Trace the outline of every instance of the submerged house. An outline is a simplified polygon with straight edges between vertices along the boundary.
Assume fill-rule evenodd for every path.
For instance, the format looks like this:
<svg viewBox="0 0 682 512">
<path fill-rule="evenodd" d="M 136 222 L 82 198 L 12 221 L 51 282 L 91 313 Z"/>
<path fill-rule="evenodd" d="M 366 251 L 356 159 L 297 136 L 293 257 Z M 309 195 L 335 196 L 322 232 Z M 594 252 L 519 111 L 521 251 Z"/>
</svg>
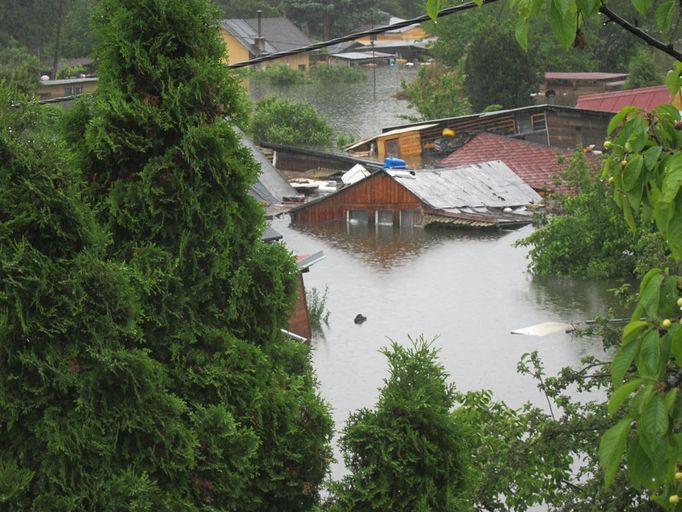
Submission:
<svg viewBox="0 0 682 512">
<path fill-rule="evenodd" d="M 532 222 L 525 207 L 539 202 L 543 199 L 500 160 L 472 165 L 446 169 L 427 169 L 416 171 L 378 171 L 363 179 L 336 192 L 294 208 L 289 211 L 294 223 L 321 224 L 331 222 L 345 222 L 352 225 L 361 224 L 380 226 L 423 227 L 434 225 L 481 228 L 500 227 L 516 227 Z"/>
</svg>

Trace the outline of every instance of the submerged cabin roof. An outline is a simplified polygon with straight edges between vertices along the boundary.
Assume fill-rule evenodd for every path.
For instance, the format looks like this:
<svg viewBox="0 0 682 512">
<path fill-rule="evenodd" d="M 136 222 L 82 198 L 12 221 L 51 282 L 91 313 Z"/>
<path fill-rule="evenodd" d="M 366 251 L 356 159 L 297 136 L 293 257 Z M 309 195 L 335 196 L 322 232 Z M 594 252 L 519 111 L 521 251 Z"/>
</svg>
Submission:
<svg viewBox="0 0 682 512">
<path fill-rule="evenodd" d="M 566 164 L 559 162 L 560 158 L 570 159 L 571 152 L 564 150 L 557 150 L 541 144 L 489 133 L 482 133 L 475 136 L 469 141 L 442 160 L 439 164 L 445 167 L 449 167 L 472 164 L 489 161 L 493 159 L 500 159 L 517 175 L 526 183 L 537 190 L 546 190 L 555 188 L 552 178 L 566 168 Z"/>
<path fill-rule="evenodd" d="M 541 197 L 503 162 L 498 160 L 463 166 L 441 169 L 424 169 L 413 173 L 402 171 L 388 173 L 397 181 L 431 207 L 437 209 L 445 209 L 475 207 L 503 208 L 523 206 L 541 201 Z"/>
<path fill-rule="evenodd" d="M 663 85 L 626 90 L 582 95 L 578 98 L 576 107 L 578 108 L 617 113 L 626 105 L 633 106 L 646 110 L 650 110 L 659 105 L 671 102 L 671 96 L 666 86 Z"/>
<path fill-rule="evenodd" d="M 257 182 L 251 188 L 251 194 L 261 202 L 267 205 L 268 214 L 281 213 L 283 203 L 288 199 L 299 195 L 297 191 L 290 185 L 285 177 L 274 167 L 270 161 L 242 131 L 235 127 L 235 129 L 240 137 L 240 141 L 251 153 L 253 157 L 258 163 L 260 167 L 260 171 Z"/>
</svg>

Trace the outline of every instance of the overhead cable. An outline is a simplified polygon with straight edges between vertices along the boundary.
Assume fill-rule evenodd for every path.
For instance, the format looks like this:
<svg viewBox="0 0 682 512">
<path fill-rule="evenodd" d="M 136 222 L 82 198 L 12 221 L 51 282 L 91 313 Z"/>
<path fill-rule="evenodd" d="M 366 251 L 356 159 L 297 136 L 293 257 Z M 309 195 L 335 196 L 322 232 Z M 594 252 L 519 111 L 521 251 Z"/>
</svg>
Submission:
<svg viewBox="0 0 682 512">
<path fill-rule="evenodd" d="M 422 15 L 414 18 L 364 31 L 354 33 L 337 38 L 321 42 L 306 46 L 260 56 L 249 60 L 236 63 L 229 65 L 230 68 L 239 68 L 253 65 L 258 63 L 316 50 L 344 42 L 352 41 L 358 39 L 418 24 L 433 20 L 429 15 Z M 462 11 L 474 8 L 478 6 L 475 2 L 467 2 L 462 4 L 440 10 L 437 16 L 438 18 L 453 14 Z M 483 0 L 483 4 L 493 3 L 499 0 Z"/>
</svg>

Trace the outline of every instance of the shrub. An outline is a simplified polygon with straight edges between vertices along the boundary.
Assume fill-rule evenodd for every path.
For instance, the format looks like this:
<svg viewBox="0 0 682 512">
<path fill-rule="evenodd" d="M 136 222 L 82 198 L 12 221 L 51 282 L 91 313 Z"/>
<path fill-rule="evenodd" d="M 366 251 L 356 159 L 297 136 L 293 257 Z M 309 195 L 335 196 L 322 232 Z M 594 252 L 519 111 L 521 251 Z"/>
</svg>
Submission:
<svg viewBox="0 0 682 512">
<path fill-rule="evenodd" d="M 516 242 L 520 246 L 531 246 L 529 253 L 530 263 L 529 268 L 535 275 L 564 275 L 589 278 L 631 277 L 639 263 L 644 259 L 656 258 L 657 262 L 663 258 L 660 240 L 656 237 L 645 236 L 652 231 L 649 226 L 634 232 L 630 231 L 610 196 L 611 191 L 609 186 L 585 159 L 581 151 L 575 153 L 566 171 L 560 176 L 560 180 L 577 193 L 571 195 L 555 194 L 549 198 L 550 211 L 545 224 L 530 235 Z"/>
<path fill-rule="evenodd" d="M 332 140 L 333 130 L 329 123 L 308 104 L 271 96 L 257 103 L 251 127 L 253 138 L 256 143 L 264 142 L 320 148 L 328 148 L 332 146 Z"/>
<path fill-rule="evenodd" d="M 307 75 L 302 71 L 290 68 L 287 64 L 278 64 L 259 71 L 253 72 L 249 76 L 257 80 L 266 81 L 275 85 L 290 85 L 307 83 L 309 81 Z"/>
<path fill-rule="evenodd" d="M 366 73 L 362 70 L 355 67 L 335 65 L 321 63 L 311 67 L 311 78 L 322 83 L 352 83 L 366 81 L 368 78 Z"/>
<path fill-rule="evenodd" d="M 454 386 L 447 383 L 447 375 L 442 365 L 437 361 L 437 352 L 420 337 L 409 349 L 395 343 L 383 352 L 389 363 L 390 375 L 381 390 L 375 409 L 362 409 L 352 414 L 343 430 L 340 443 L 345 462 L 350 472 L 334 489 L 332 510 L 336 512 L 365 511 L 423 511 L 442 512 L 468 509 L 465 476 L 467 456 L 462 431 L 451 413 L 455 402 Z"/>
</svg>

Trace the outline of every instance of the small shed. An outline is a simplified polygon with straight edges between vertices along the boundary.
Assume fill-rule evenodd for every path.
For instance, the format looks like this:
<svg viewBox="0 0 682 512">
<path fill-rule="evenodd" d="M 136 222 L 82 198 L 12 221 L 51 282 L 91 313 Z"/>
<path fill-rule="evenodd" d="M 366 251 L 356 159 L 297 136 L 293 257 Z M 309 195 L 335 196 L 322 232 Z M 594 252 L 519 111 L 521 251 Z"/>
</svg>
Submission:
<svg viewBox="0 0 682 512">
<path fill-rule="evenodd" d="M 576 106 L 578 97 L 582 95 L 613 91 L 621 89 L 629 73 L 591 72 L 546 72 L 544 82 L 537 97 L 539 102 L 547 102 L 559 105 Z"/>
<path fill-rule="evenodd" d="M 542 198 L 501 161 L 483 163 L 446 169 L 425 169 L 417 171 L 378 171 L 364 179 L 333 193 L 290 210 L 293 223 L 321 224 L 331 222 L 345 222 L 349 224 L 366 224 L 378 226 L 422 227 L 432 225 L 451 225 L 480 228 L 501 227 L 515 227 L 530 223 L 531 219 L 525 210 L 528 205 L 541 202 Z"/>
<path fill-rule="evenodd" d="M 353 155 L 377 159 L 381 161 L 387 157 L 398 157 L 406 161 L 408 165 L 413 166 L 416 161 L 419 161 L 423 151 L 421 132 L 436 127 L 436 123 L 429 123 L 420 125 L 396 129 L 385 132 L 372 138 L 357 142 L 346 148 L 346 150 Z"/>
<path fill-rule="evenodd" d="M 334 54 L 329 56 L 330 63 L 336 63 L 337 65 L 356 66 L 371 64 L 388 64 L 396 58 L 393 54 L 376 51 L 351 51 L 349 52 L 343 52 Z"/>
</svg>

